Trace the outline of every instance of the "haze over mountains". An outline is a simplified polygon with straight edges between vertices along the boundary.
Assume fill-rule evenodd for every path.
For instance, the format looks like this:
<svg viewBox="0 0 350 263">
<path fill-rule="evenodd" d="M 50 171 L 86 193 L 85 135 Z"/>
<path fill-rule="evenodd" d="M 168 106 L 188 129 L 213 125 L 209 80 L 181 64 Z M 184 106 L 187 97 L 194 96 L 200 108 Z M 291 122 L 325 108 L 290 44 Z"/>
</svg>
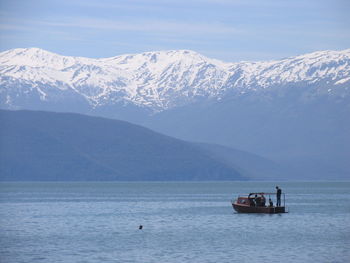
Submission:
<svg viewBox="0 0 350 263">
<path fill-rule="evenodd" d="M 350 118 L 350 49 L 341 51 L 322 51 L 275 61 L 227 63 L 207 58 L 195 52 L 186 50 L 153 52 L 100 59 L 95 59 L 60 56 L 37 48 L 9 50 L 0 54 L 0 104 L 2 109 L 27 109 L 76 112 L 125 120 L 140 124 L 169 135 L 186 140 L 219 144 L 244 150 L 267 157 L 296 171 L 296 178 L 349 178 L 350 170 Z"/>
</svg>

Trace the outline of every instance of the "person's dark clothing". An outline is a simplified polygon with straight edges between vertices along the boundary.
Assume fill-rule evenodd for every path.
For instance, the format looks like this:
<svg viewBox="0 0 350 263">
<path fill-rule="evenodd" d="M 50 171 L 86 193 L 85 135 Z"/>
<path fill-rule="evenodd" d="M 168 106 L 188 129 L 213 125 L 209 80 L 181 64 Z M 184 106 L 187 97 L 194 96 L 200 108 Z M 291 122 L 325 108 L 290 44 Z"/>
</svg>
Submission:
<svg viewBox="0 0 350 263">
<path fill-rule="evenodd" d="M 276 206 L 281 206 L 281 195 L 282 191 L 279 187 L 277 190 L 277 199 Z"/>
<path fill-rule="evenodd" d="M 254 199 L 256 206 L 261 206 L 261 197 L 258 197 L 256 194 Z"/>
<path fill-rule="evenodd" d="M 260 206 L 260 199 L 259 198 L 255 198 L 255 200 L 256 206 Z"/>
<path fill-rule="evenodd" d="M 248 199 L 250 200 L 250 206 L 256 206 L 255 201 L 254 203 L 254 199 L 250 198 L 252 199 Z"/>
</svg>

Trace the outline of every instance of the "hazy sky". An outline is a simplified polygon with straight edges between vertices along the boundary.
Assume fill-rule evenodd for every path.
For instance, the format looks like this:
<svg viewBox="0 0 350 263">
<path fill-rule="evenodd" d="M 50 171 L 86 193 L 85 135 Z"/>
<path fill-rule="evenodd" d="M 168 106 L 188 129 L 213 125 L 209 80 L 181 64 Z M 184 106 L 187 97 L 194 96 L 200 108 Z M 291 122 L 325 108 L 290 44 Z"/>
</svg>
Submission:
<svg viewBox="0 0 350 263">
<path fill-rule="evenodd" d="M 350 48 L 350 1 L 342 0 L 178 0 L 14 0 L 0 0 L 0 51 L 20 47 L 38 47 L 64 55 L 95 57 L 106 57 L 129 53 L 137 53 L 146 51 L 180 49 L 191 49 L 210 57 L 228 61 L 276 59 L 326 49 L 338 50 Z"/>
</svg>

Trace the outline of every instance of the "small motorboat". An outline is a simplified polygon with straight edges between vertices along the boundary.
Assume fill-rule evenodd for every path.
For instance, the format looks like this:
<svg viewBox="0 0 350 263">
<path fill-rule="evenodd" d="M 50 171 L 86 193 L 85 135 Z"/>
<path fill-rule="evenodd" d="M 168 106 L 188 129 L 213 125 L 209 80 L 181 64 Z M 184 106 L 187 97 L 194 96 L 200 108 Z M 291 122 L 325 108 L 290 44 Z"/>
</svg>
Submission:
<svg viewBox="0 0 350 263">
<path fill-rule="evenodd" d="M 281 196 L 281 201 L 283 202 L 283 206 L 273 206 L 272 201 L 267 204 L 266 203 L 266 197 L 268 197 L 270 202 L 272 196 L 276 196 L 276 193 L 251 193 L 249 194 L 243 195 L 239 195 L 237 199 L 231 201 L 233 208 L 233 209 L 239 213 L 266 213 L 270 214 L 281 213 L 287 213 L 287 211 L 285 205 L 285 196 L 283 193 Z"/>
</svg>

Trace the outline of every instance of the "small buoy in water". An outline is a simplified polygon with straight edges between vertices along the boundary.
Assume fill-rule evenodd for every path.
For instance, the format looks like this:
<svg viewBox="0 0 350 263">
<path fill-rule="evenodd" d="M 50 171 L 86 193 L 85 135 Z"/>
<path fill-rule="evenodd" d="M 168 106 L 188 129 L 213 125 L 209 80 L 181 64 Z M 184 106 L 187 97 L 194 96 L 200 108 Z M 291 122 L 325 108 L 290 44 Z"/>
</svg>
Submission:
<svg viewBox="0 0 350 263">
<path fill-rule="evenodd" d="M 139 230 L 142 230 L 143 228 L 143 226 L 141 224 L 139 227 Z"/>
</svg>

